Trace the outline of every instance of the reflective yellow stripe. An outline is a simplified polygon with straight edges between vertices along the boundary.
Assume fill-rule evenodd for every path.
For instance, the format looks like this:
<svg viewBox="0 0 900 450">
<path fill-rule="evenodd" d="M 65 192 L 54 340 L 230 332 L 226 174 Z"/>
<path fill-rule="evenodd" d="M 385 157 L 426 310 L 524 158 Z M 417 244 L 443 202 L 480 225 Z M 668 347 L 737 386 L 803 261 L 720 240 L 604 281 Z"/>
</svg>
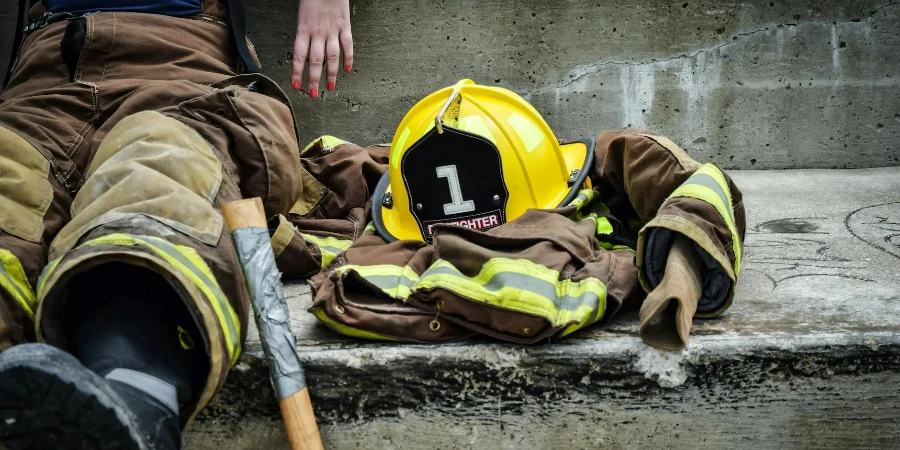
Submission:
<svg viewBox="0 0 900 450">
<path fill-rule="evenodd" d="M 312 148 L 319 140 L 320 139 L 316 139 L 312 141 L 309 144 L 301 150 L 300 155 L 302 155 L 304 154 Z"/>
<path fill-rule="evenodd" d="M 336 147 L 340 145 L 346 144 L 347 142 L 338 138 L 328 135 L 324 135 L 314 140 L 303 149 L 299 154 L 302 155 L 311 149 L 317 143 L 321 141 L 323 149 L 327 152 L 331 151 Z"/>
<path fill-rule="evenodd" d="M 38 293 L 44 292 L 45 288 L 46 281 L 49 277 L 50 274 L 54 272 L 56 268 L 63 258 L 60 257 L 50 262 L 45 268 L 40 276 L 38 282 Z"/>
<path fill-rule="evenodd" d="M 350 337 L 375 340 L 390 341 L 399 341 L 400 339 L 395 338 L 359 329 L 348 326 L 335 321 L 323 310 L 319 309 L 314 309 L 311 313 L 328 327 L 342 334 Z"/>
<path fill-rule="evenodd" d="M 346 265 L 338 268 L 337 272 L 342 275 L 352 271 L 376 287 L 380 289 L 390 297 L 404 301 L 410 296 L 412 287 L 419 281 L 419 277 L 409 266 L 379 265 L 364 266 L 356 265 Z"/>
<path fill-rule="evenodd" d="M 370 221 L 364 229 L 364 232 L 375 232 L 376 230 L 376 229 L 373 223 L 371 222 Z"/>
<path fill-rule="evenodd" d="M 627 246 L 623 245 L 618 245 L 607 242 L 600 240 L 598 240 L 598 244 L 599 244 L 601 248 L 608 250 L 629 250 L 633 251 L 635 250 Z"/>
<path fill-rule="evenodd" d="M 459 118 L 458 128 L 476 135 L 486 138 L 492 142 L 497 143 L 482 117 L 477 115 L 468 116 Z"/>
<path fill-rule="evenodd" d="M 437 260 L 420 277 L 408 266 L 380 265 L 367 266 L 349 265 L 335 269 L 342 277 L 351 272 L 359 276 L 391 297 L 405 301 L 412 293 L 440 288 L 465 298 L 508 310 L 521 312 L 543 318 L 555 326 L 571 325 L 564 330 L 564 335 L 599 320 L 605 309 L 606 292 L 605 285 L 597 278 L 589 278 L 579 281 L 559 280 L 559 272 L 524 259 L 493 258 L 484 264 L 480 272 L 472 278 L 464 275 L 451 263 L 445 260 Z"/>
<path fill-rule="evenodd" d="M 730 190 L 724 177 L 717 167 L 711 164 L 706 164 L 699 169 L 677 189 L 673 192 L 669 198 L 687 197 L 697 199 L 712 205 L 723 219 L 728 227 L 732 237 L 732 248 L 735 259 L 734 264 L 734 273 L 737 278 L 741 267 L 741 249 L 737 230 L 735 223 Z"/>
<path fill-rule="evenodd" d="M 589 203 L 592 201 L 595 194 L 592 189 L 582 189 L 578 194 L 567 206 L 575 206 L 578 210 L 582 209 L 584 205 Z"/>
<path fill-rule="evenodd" d="M 593 189 L 582 189 L 579 193 L 567 206 L 573 206 L 577 208 L 576 212 L 569 217 L 576 221 L 580 221 L 593 218 L 594 219 L 598 218 L 596 213 L 585 214 L 585 211 L 598 211 L 610 212 L 609 208 L 599 199 L 593 201 L 596 194 Z M 611 234 L 611 232 L 605 233 L 599 231 L 599 221 L 598 224 L 598 234 Z M 608 224 L 608 219 L 604 219 Z"/>
<path fill-rule="evenodd" d="M 614 231 L 613 226 L 607 217 L 597 217 L 596 222 L 597 220 L 597 224 L 596 231 L 597 229 L 597 234 L 602 235 L 612 235 Z"/>
<path fill-rule="evenodd" d="M 524 145 L 527 152 L 530 153 L 545 139 L 544 133 L 531 121 L 518 113 L 513 113 L 507 120 L 508 122 L 519 137 Z"/>
<path fill-rule="evenodd" d="M 348 143 L 343 140 L 329 135 L 321 136 L 322 143 L 324 148 L 329 152 L 338 146 Z"/>
<path fill-rule="evenodd" d="M 307 241 L 315 245 L 319 248 L 321 256 L 321 267 L 324 267 L 332 261 L 340 254 L 351 246 L 353 241 L 331 237 L 324 237 L 303 233 L 299 234 Z"/>
<path fill-rule="evenodd" d="M 610 250 L 631 249 L 630 247 L 623 245 L 617 245 L 604 241 L 615 232 L 612 225 L 607 217 L 598 216 L 596 213 L 591 213 L 585 216 L 579 215 L 575 218 L 580 222 L 586 220 L 592 220 L 596 222 L 596 231 L 598 243 L 602 249 Z"/>
<path fill-rule="evenodd" d="M 189 247 L 174 245 L 162 239 L 143 235 L 140 239 L 135 239 L 138 243 L 146 245 L 185 275 L 206 295 L 224 328 L 226 344 L 228 348 L 232 367 L 236 362 L 241 353 L 240 332 L 240 322 L 234 310 L 227 300 L 211 271 L 203 260 L 195 250 Z M 142 239 L 149 241 L 145 243 Z"/>
<path fill-rule="evenodd" d="M 194 283 L 208 299 L 220 322 L 232 366 L 236 363 L 241 351 L 240 338 L 240 323 L 235 312 L 229 303 L 209 268 L 196 251 L 192 248 L 173 244 L 159 238 L 148 236 L 133 236 L 122 234 L 111 234 L 87 242 L 78 247 L 102 245 L 135 246 L 142 246 L 150 249 Z M 46 280 L 59 264 L 59 258 L 46 268 L 39 285 L 40 292 L 43 292 Z"/>
<path fill-rule="evenodd" d="M 390 158 L 391 164 L 394 168 L 398 168 L 401 155 L 405 144 L 411 132 L 410 128 L 406 127 L 401 133 L 398 137 L 396 143 L 392 149 Z"/>
<path fill-rule="evenodd" d="M 26 276 L 20 261 L 9 251 L 4 249 L 0 249 L 0 278 L 0 286 L 5 289 L 26 312 L 30 317 L 34 318 L 34 308 L 36 305 L 36 296 Z"/>
<path fill-rule="evenodd" d="M 524 259 L 493 258 L 485 263 L 479 273 L 473 277 L 465 276 L 448 261 L 438 260 L 424 273 L 414 287 L 414 291 L 441 288 L 467 298 L 504 309 L 522 312 L 544 318 L 557 327 L 574 321 L 580 325 L 575 329 L 598 320 L 605 308 L 606 291 L 604 284 L 595 278 L 588 278 L 577 282 L 559 279 L 559 272 Z"/>
</svg>

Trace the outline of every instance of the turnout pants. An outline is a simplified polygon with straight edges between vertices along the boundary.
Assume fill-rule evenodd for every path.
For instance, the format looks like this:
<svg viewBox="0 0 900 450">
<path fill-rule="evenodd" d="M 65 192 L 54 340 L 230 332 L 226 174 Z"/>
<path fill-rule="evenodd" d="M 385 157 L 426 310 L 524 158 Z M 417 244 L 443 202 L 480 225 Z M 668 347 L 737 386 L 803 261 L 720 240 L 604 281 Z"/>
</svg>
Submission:
<svg viewBox="0 0 900 450">
<path fill-rule="evenodd" d="M 111 261 L 141 266 L 165 278 L 184 302 L 202 336 L 193 336 L 194 345 L 204 345 L 211 369 L 202 392 L 181 411 L 184 426 L 205 406 L 221 386 L 240 353 L 247 326 L 249 299 L 220 208 L 224 203 L 245 197 L 262 196 L 268 216 L 291 209 L 302 191 L 296 131 L 288 99 L 275 83 L 260 75 L 237 75 L 238 59 L 224 21 L 225 9 L 218 1 L 205 0 L 201 16 L 180 18 L 134 13 L 99 13 L 57 22 L 26 35 L 15 63 L 10 84 L 0 99 L 0 349 L 37 339 L 65 348 L 70 310 L 74 294 L 90 299 L 90 291 L 72 292 L 68 283 L 76 276 Z M 129 280 L 109 279 L 96 289 L 141 290 Z M 32 12 L 33 18 L 42 13 L 40 3 Z"/>
</svg>

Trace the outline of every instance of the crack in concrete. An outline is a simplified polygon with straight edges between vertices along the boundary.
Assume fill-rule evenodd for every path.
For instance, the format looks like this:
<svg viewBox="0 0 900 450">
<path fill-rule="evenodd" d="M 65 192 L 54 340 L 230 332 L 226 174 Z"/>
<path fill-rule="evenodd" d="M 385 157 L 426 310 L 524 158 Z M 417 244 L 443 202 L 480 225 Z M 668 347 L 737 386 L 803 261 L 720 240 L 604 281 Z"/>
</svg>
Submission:
<svg viewBox="0 0 900 450">
<path fill-rule="evenodd" d="M 620 66 L 638 66 L 657 63 L 663 63 L 680 59 L 693 58 L 702 53 L 717 51 L 727 46 L 735 44 L 740 39 L 775 29 L 801 26 L 809 24 L 824 24 L 828 22 L 816 21 L 806 21 L 802 22 L 779 24 L 751 31 L 735 34 L 729 41 L 710 47 L 701 49 L 694 52 L 661 59 L 654 58 L 637 61 L 607 61 L 594 64 L 570 72 L 569 80 L 565 82 L 540 88 L 522 93 L 525 97 L 567 87 L 586 77 L 600 72 L 604 67 L 613 65 Z M 846 20 L 839 22 L 830 22 L 834 24 L 854 23 L 869 19 L 882 10 L 891 6 L 900 4 L 900 1 L 894 0 L 878 7 L 863 17 Z"/>
</svg>

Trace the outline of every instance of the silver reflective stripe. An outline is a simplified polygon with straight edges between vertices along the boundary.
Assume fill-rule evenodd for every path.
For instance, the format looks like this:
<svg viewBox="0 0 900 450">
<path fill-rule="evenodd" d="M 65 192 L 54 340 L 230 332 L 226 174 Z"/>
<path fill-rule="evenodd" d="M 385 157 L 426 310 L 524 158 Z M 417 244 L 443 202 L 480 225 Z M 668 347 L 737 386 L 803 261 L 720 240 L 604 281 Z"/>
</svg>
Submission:
<svg viewBox="0 0 900 450">
<path fill-rule="evenodd" d="M 137 371 L 125 368 L 117 368 L 104 377 L 108 380 L 117 381 L 131 386 L 151 396 L 163 404 L 176 414 L 178 414 L 177 390 L 174 386 L 156 377 Z"/>
<path fill-rule="evenodd" d="M 339 255 L 345 251 L 344 249 L 336 248 L 338 247 L 326 246 L 319 246 L 320 251 L 325 251 L 331 253 L 335 255 Z M 316 242 L 308 241 L 313 243 L 314 245 L 315 243 Z"/>
<path fill-rule="evenodd" d="M 417 282 L 404 276 L 378 275 L 369 275 L 361 277 L 373 285 L 381 289 L 393 289 L 402 286 L 410 288 Z"/>
<path fill-rule="evenodd" d="M 593 311 L 597 311 L 600 306 L 601 299 L 596 293 L 588 291 L 577 297 L 566 295 L 561 297 L 557 295 L 555 285 L 547 281 L 526 275 L 512 272 L 497 272 L 486 283 L 482 285 L 485 290 L 495 292 L 507 287 L 528 291 L 548 299 L 554 303 L 558 310 L 575 311 L 580 305 L 588 306 Z M 423 280 L 432 274 L 446 274 L 469 279 L 459 271 L 446 267 L 437 267 L 428 270 L 421 276 Z"/>
<path fill-rule="evenodd" d="M 729 215 L 729 219 L 731 219 L 731 223 L 734 223 L 734 219 L 732 210 L 732 206 L 729 202 L 726 194 L 719 183 L 711 176 L 706 174 L 694 174 L 689 178 L 685 184 L 696 184 L 707 188 L 711 190 L 721 199 L 724 206 Z"/>
</svg>

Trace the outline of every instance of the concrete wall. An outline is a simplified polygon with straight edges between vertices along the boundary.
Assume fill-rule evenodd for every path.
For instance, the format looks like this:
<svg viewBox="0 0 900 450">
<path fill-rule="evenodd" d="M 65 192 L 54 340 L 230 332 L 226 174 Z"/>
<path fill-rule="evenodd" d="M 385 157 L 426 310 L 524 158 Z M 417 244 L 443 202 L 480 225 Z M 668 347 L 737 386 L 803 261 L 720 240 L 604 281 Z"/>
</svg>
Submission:
<svg viewBox="0 0 900 450">
<path fill-rule="evenodd" d="M 672 137 L 698 159 L 714 160 L 728 168 L 851 168 L 900 164 L 900 2 L 893 0 L 823 1 L 645 0 L 626 2 L 607 0 L 540 1 L 536 0 L 369 0 L 352 2 L 356 57 L 353 74 L 341 75 L 336 90 L 314 100 L 301 93 L 292 94 L 304 142 L 326 132 L 361 143 L 389 141 L 403 113 L 423 95 L 465 77 L 510 88 L 525 95 L 544 115 L 560 137 L 574 138 L 621 126 L 647 127 Z M 265 72 L 280 82 L 287 91 L 297 0 L 248 0 L 250 33 L 260 53 Z M 0 67 L 5 68 L 15 3 L 9 0 L 0 7 Z"/>
<path fill-rule="evenodd" d="M 353 74 L 340 76 L 337 91 L 314 100 L 302 93 L 293 96 L 304 141 L 323 133 L 335 134 L 363 144 L 389 140 L 405 110 L 426 94 L 466 76 L 484 84 L 496 84 L 522 93 L 541 111 L 560 137 L 573 138 L 628 125 L 658 130 L 684 146 L 696 158 L 716 161 L 729 168 L 836 168 L 897 165 L 900 158 L 900 2 L 885 0 L 736 1 L 732 0 L 635 1 L 593 0 L 552 1 L 522 0 L 370 0 L 352 2 L 356 57 Z M 296 0 L 250 0 L 250 30 L 267 72 L 288 89 L 290 58 L 295 26 Z"/>
</svg>

